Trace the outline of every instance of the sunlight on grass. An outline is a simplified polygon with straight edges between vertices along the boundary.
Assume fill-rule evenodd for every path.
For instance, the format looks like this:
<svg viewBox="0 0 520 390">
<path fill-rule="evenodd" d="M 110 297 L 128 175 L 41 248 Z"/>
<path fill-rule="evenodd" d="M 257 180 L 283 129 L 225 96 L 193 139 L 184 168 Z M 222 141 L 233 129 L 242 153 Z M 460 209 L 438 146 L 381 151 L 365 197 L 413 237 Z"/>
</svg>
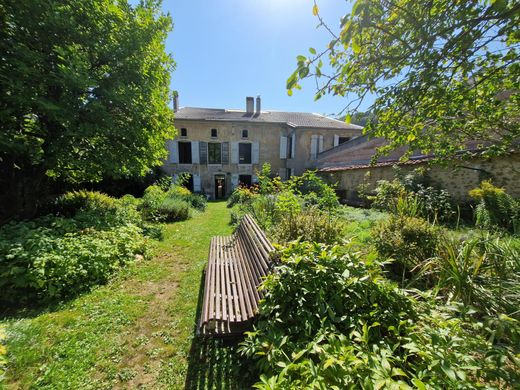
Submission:
<svg viewBox="0 0 520 390">
<path fill-rule="evenodd" d="M 190 350 L 193 339 L 202 272 L 206 262 L 210 239 L 214 235 L 230 235 L 229 212 L 224 203 L 209 203 L 206 213 L 195 213 L 191 220 L 166 225 L 164 241 L 154 243 L 154 257 L 148 261 L 142 261 L 121 272 L 112 282 L 46 313 L 22 316 L 1 321 L 0 326 L 6 326 L 8 337 L 8 370 L 6 376 L 7 389 L 36 387 L 44 389 L 70 388 L 95 389 L 117 386 L 129 388 L 184 388 L 189 369 L 199 372 L 206 362 L 201 354 L 190 364 Z M 196 346 L 204 349 L 208 359 L 233 360 L 232 349 L 220 348 L 217 353 L 197 340 Z M 197 376 L 206 378 L 206 385 L 210 386 L 214 374 L 196 372 Z"/>
</svg>

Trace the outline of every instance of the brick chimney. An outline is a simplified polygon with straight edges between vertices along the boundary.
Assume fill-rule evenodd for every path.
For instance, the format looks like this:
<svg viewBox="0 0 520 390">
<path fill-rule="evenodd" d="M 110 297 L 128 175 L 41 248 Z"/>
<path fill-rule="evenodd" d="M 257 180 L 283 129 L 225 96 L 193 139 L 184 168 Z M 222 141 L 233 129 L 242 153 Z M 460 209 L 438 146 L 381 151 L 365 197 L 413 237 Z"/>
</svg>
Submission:
<svg viewBox="0 0 520 390">
<path fill-rule="evenodd" d="M 261 97 L 258 95 L 256 98 L 256 114 L 257 116 L 261 114 Z"/>
<path fill-rule="evenodd" d="M 178 111 L 179 105 L 179 97 L 177 93 L 173 95 L 173 111 L 176 112 Z"/>
<path fill-rule="evenodd" d="M 253 115 L 254 111 L 254 98 L 252 97 L 246 97 L 246 114 L 251 115 Z"/>
</svg>

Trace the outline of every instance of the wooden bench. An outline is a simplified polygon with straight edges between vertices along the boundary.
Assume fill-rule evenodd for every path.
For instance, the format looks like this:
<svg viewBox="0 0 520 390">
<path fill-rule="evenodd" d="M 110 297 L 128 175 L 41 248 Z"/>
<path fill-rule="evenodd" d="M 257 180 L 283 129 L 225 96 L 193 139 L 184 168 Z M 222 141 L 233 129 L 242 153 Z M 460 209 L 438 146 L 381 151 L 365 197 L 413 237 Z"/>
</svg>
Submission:
<svg viewBox="0 0 520 390">
<path fill-rule="evenodd" d="M 209 251 L 208 263 L 206 269 L 202 310 L 198 330 L 200 334 L 207 336 L 238 336 L 248 329 L 258 309 L 258 303 L 263 294 L 257 290 L 264 277 L 269 273 L 271 266 L 270 254 L 274 249 L 267 239 L 264 233 L 250 215 L 245 215 L 235 233 L 231 236 L 217 236 L 212 238 Z"/>
</svg>

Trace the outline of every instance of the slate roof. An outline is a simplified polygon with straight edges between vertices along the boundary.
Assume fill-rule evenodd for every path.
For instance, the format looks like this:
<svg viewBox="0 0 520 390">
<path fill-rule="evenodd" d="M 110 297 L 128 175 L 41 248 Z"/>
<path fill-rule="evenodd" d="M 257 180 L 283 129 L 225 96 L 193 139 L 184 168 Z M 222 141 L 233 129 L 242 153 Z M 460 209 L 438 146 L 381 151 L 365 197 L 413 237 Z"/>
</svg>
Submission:
<svg viewBox="0 0 520 390">
<path fill-rule="evenodd" d="M 175 114 L 175 119 L 180 120 L 196 120 L 219 121 L 238 121 L 260 123 L 276 123 L 285 124 L 294 128 L 317 128 L 332 129 L 355 130 L 362 130 L 361 126 L 350 124 L 318 114 L 312 113 L 291 112 L 271 111 L 263 111 L 259 114 L 248 114 L 242 110 L 232 110 L 207 108 L 181 107 Z"/>
</svg>

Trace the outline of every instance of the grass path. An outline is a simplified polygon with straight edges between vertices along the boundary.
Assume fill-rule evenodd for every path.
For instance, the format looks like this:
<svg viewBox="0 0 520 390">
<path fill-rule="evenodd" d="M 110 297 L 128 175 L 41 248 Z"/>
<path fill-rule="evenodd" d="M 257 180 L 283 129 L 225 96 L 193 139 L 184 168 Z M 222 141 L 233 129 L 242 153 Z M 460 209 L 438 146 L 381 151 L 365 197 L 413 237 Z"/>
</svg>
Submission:
<svg viewBox="0 0 520 390">
<path fill-rule="evenodd" d="M 206 259 L 211 236 L 230 234 L 229 213 L 224 203 L 209 203 L 206 213 L 197 213 L 191 220 L 167 225 L 165 239 L 155 245 L 153 259 L 142 261 L 124 271 L 108 285 L 99 287 L 89 293 L 44 313 L 23 315 L 19 318 L 0 321 L 0 325 L 8 330 L 8 371 L 3 386 L 8 389 L 36 388 L 41 389 L 165 389 L 226 387 L 236 389 L 237 363 L 232 347 L 222 347 L 219 342 L 204 343 L 194 337 L 194 329 L 202 272 Z"/>
</svg>

